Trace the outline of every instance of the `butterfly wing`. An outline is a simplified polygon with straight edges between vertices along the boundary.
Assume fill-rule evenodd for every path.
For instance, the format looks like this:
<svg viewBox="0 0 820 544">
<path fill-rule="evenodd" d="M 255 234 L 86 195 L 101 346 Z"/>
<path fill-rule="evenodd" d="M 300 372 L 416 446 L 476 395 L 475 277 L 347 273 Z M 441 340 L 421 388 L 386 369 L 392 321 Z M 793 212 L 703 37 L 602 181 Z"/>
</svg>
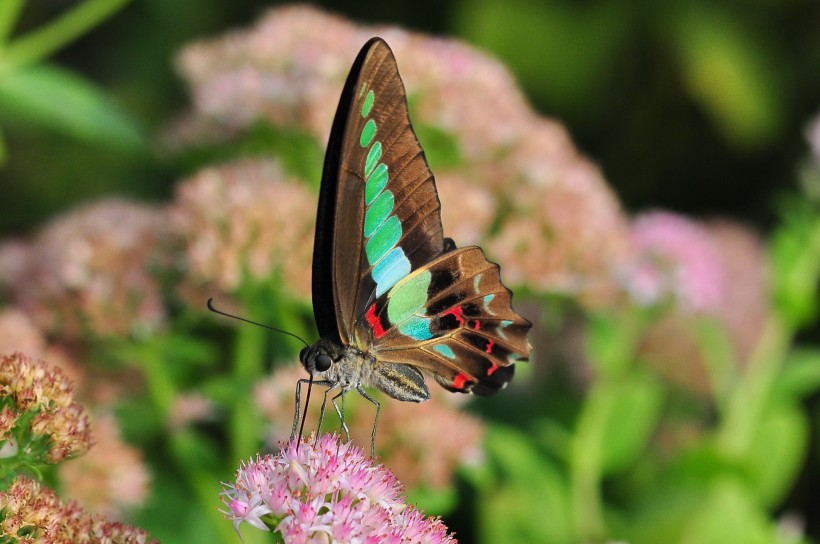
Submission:
<svg viewBox="0 0 820 544">
<path fill-rule="evenodd" d="M 355 321 L 371 301 L 388 290 L 411 271 L 441 254 L 444 248 L 438 198 L 433 179 L 422 150 L 410 123 L 405 92 L 392 51 L 381 38 L 373 38 L 365 44 L 354 63 L 344 88 L 332 127 L 324 166 L 314 247 L 313 274 L 313 305 L 318 328 L 322 336 L 337 336 L 342 345 L 356 344 Z"/>
<path fill-rule="evenodd" d="M 364 324 L 373 339 L 373 352 L 379 362 L 410 365 L 421 369 L 434 376 L 439 384 L 451 391 L 470 392 L 481 395 L 492 395 L 512 379 L 514 363 L 528 360 L 530 346 L 526 336 L 531 324 L 511 309 L 511 292 L 500 281 L 498 265 L 488 261 L 479 247 L 464 247 L 444 254 L 404 278 L 387 293 L 377 298 L 364 314 Z"/>
<path fill-rule="evenodd" d="M 374 384 L 400 400 L 423 400 L 425 391 L 418 369 L 432 375 L 445 389 L 491 395 L 512 379 L 514 362 L 526 360 L 530 348 L 525 336 L 531 324 L 511 310 L 511 293 L 500 283 L 498 266 L 487 261 L 479 247 L 456 248 L 451 240 L 443 238 L 439 202 L 432 173 L 410 123 L 405 92 L 393 54 L 385 42 L 375 37 L 363 47 L 349 74 L 332 128 L 324 168 L 314 251 L 313 280 L 314 312 L 321 335 L 338 336 L 341 345 L 352 345 L 375 356 Z"/>
</svg>

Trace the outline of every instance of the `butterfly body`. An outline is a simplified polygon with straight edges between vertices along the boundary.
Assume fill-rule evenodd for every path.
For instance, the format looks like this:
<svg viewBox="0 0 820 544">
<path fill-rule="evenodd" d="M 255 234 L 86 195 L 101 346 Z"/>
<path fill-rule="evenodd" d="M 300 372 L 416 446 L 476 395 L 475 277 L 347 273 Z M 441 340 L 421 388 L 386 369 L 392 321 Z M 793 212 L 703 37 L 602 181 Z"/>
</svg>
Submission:
<svg viewBox="0 0 820 544">
<path fill-rule="evenodd" d="M 411 367 L 381 362 L 373 355 L 352 346 L 345 346 L 336 342 L 331 338 L 323 338 L 302 351 L 300 358 L 307 371 L 317 380 L 329 383 L 340 389 L 342 393 L 365 386 L 376 388 L 393 398 L 404 401 L 417 402 L 428 400 L 430 395 L 421 373 Z"/>
<path fill-rule="evenodd" d="M 374 37 L 362 48 L 348 76 L 330 134 L 320 191 L 313 259 L 313 309 L 321 339 L 301 352 L 300 360 L 313 379 L 339 390 L 339 395 L 354 389 L 372 401 L 362 387 L 373 387 L 400 401 L 422 402 L 431 396 L 423 378 L 428 375 L 449 391 L 492 396 L 512 379 L 515 362 L 526 361 L 531 349 L 526 337 L 531 324 L 511 309 L 511 293 L 500 281 L 498 265 L 488 262 L 480 247 L 460 247 L 443 235 L 435 181 L 410 122 L 405 91 L 392 51 L 383 40 Z"/>
</svg>

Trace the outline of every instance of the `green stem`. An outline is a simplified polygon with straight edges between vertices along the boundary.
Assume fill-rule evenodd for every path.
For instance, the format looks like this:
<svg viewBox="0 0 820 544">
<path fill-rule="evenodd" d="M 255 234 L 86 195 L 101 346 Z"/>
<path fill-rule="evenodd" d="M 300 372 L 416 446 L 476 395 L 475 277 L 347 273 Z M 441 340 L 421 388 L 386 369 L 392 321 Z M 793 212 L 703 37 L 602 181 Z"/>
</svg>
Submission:
<svg viewBox="0 0 820 544">
<path fill-rule="evenodd" d="M 605 534 L 605 525 L 600 487 L 602 464 L 603 435 L 607 419 L 614 408 L 612 404 L 612 397 L 606 384 L 597 382 L 590 390 L 579 419 L 570 452 L 571 468 L 570 481 L 571 497 L 577 533 L 581 541 L 601 541 Z"/>
<path fill-rule="evenodd" d="M 217 510 L 219 487 L 217 477 L 198 468 L 200 464 L 188 457 L 192 447 L 186 447 L 186 442 L 182 433 L 173 433 L 169 435 L 170 449 L 177 466 L 194 492 L 200 505 L 207 514 L 212 523 L 213 530 L 218 534 L 223 534 L 219 541 L 229 543 L 234 537 L 230 526 Z M 142 363 L 149 394 L 162 420 L 167 421 L 171 412 L 177 392 L 165 357 L 162 343 L 158 349 L 154 346 L 139 346 L 138 358 Z"/>
<path fill-rule="evenodd" d="M 772 317 L 766 323 L 756 348 L 750 359 L 745 372 L 728 403 L 725 417 L 718 433 L 718 446 L 724 454 L 731 458 L 740 458 L 745 455 L 752 440 L 757 426 L 768 402 L 773 385 L 788 351 L 790 336 L 782 321 L 776 317 Z"/>
<path fill-rule="evenodd" d="M 776 379 L 786 359 L 794 332 L 781 315 L 776 314 L 769 318 L 765 324 L 754 352 L 742 377 L 727 403 L 726 415 L 718 431 L 717 440 L 718 447 L 729 458 L 742 458 L 747 452 L 757 426 L 769 400 Z M 820 220 L 815 219 L 813 227 L 806 237 L 801 256 L 788 271 L 788 277 L 781 280 L 787 284 L 799 286 L 796 290 L 810 296 L 816 296 L 816 287 L 820 270 Z"/>
<path fill-rule="evenodd" d="M 221 488 L 218 478 L 211 474 L 195 469 L 199 464 L 196 459 L 191 459 L 192 449 L 184 434 L 171 434 L 170 440 L 171 452 L 189 485 L 198 499 L 198 503 L 209 519 L 216 535 L 221 535 L 214 539 L 215 542 L 232 542 L 236 540 L 236 536 L 230 524 L 219 511 L 220 503 L 219 495 Z"/>
<path fill-rule="evenodd" d="M 245 388 L 235 398 L 232 407 L 229 426 L 231 450 L 231 461 L 236 462 L 247 458 L 258 450 L 258 440 L 261 421 L 253 404 L 251 387 L 262 377 L 264 370 L 263 363 L 264 359 L 266 331 L 262 327 L 240 325 L 236 330 L 236 336 L 234 348 L 232 377 L 236 388 Z M 248 309 L 253 306 L 247 305 Z"/>
<path fill-rule="evenodd" d="M 4 48 L 7 40 L 19 18 L 19 15 L 26 0 L 2 0 L 0 3 L 0 48 Z"/>
<path fill-rule="evenodd" d="M 715 318 L 701 318 L 696 320 L 693 326 L 699 347 L 703 353 L 712 391 L 716 405 L 721 412 L 725 412 L 740 365 L 737 359 L 735 351 L 728 336 L 724 325 Z"/>
<path fill-rule="evenodd" d="M 12 41 L 5 49 L 0 63 L 3 69 L 7 69 L 40 60 L 45 58 L 79 37 L 118 10 L 130 0 L 88 0 L 72 8 L 55 20 L 23 36 Z"/>
</svg>

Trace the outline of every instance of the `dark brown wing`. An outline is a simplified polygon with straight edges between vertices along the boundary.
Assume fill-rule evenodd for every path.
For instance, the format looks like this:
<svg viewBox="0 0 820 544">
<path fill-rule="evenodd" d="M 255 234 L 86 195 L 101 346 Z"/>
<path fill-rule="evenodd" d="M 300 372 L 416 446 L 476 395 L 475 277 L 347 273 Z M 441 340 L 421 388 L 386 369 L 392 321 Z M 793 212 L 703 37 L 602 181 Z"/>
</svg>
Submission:
<svg viewBox="0 0 820 544">
<path fill-rule="evenodd" d="M 354 323 L 376 296 L 385 293 L 403 277 L 442 253 L 444 246 L 437 193 L 423 152 L 410 123 L 404 86 L 391 50 L 381 38 L 373 38 L 363 47 L 350 72 L 331 131 L 325 163 L 319 205 L 313 267 L 313 305 L 319 331 L 322 336 L 337 333 L 342 344 L 354 343 Z"/>
</svg>

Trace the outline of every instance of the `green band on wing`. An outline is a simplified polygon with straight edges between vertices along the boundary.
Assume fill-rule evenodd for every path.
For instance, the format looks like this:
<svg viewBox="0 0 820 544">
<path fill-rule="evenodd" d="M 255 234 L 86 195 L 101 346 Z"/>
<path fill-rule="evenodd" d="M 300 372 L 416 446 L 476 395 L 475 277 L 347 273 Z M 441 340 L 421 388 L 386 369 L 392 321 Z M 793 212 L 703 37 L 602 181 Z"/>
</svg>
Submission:
<svg viewBox="0 0 820 544">
<path fill-rule="evenodd" d="M 367 94 L 364 99 L 362 106 L 361 114 L 363 118 L 368 116 L 371 110 L 374 103 L 375 97 L 373 90 L 371 89 Z"/>
<path fill-rule="evenodd" d="M 426 304 L 428 291 L 432 276 L 430 270 L 426 270 L 409 277 L 405 282 L 396 286 L 389 292 L 387 309 L 389 321 L 392 323 L 397 324 L 412 317 L 416 314 L 420 313 Z"/>
<path fill-rule="evenodd" d="M 380 296 L 391 288 L 411 271 L 411 265 L 404 252 L 401 247 L 394 247 L 373 267 L 371 275 L 377 285 L 376 290 L 376 297 Z"/>
<path fill-rule="evenodd" d="M 364 225 L 364 236 L 369 239 L 376 230 L 387 218 L 393 212 L 394 202 L 394 198 L 392 192 L 388 191 L 384 191 L 366 210 Z"/>
<path fill-rule="evenodd" d="M 381 142 L 377 141 L 373 145 L 368 152 L 366 159 L 364 174 L 365 179 L 369 178 L 377 164 L 381 156 L 382 150 L 382 146 Z"/>
<path fill-rule="evenodd" d="M 369 264 L 373 264 L 379 261 L 389 250 L 393 248 L 400 239 L 402 231 L 399 219 L 394 214 L 385 220 L 368 241 L 365 246 L 365 250 Z"/>
<path fill-rule="evenodd" d="M 368 205 L 379 195 L 386 185 L 388 181 L 388 168 L 386 164 L 380 163 L 368 178 L 365 187 L 365 202 Z"/>
<path fill-rule="evenodd" d="M 376 132 L 376 124 L 373 119 L 369 119 L 364 126 L 361 133 L 360 138 L 360 146 L 364 148 L 368 146 L 371 142 Z"/>
</svg>

